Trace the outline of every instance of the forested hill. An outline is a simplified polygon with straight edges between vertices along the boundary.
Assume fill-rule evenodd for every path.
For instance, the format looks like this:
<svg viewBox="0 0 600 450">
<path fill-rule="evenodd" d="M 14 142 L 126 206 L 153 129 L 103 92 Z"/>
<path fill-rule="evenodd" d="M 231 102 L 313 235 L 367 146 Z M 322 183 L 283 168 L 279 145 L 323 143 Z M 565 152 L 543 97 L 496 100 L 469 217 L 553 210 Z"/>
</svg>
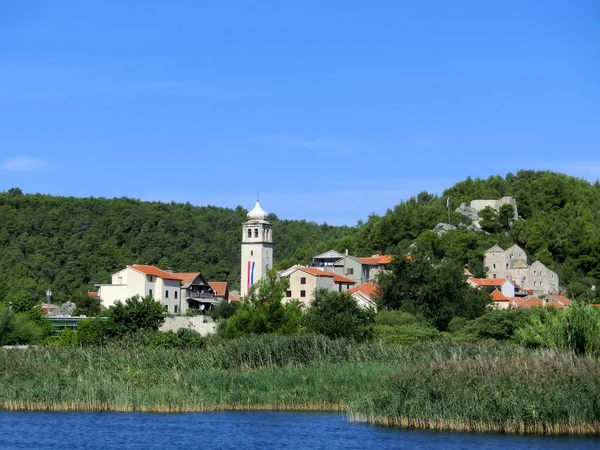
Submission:
<svg viewBox="0 0 600 450">
<path fill-rule="evenodd" d="M 472 272 L 482 275 L 482 253 L 496 243 L 506 248 L 515 242 L 525 249 L 531 262 L 538 260 L 557 271 L 568 294 L 577 297 L 599 296 L 600 286 L 593 292 L 589 288 L 600 281 L 600 182 L 590 183 L 584 180 L 551 172 L 521 171 L 514 175 L 509 173 L 506 177 L 494 176 L 487 179 L 467 179 L 446 190 L 440 198 L 424 192 L 413 198 L 396 206 L 381 217 L 374 216 L 358 231 L 356 245 L 366 251 L 380 251 L 385 252 L 408 251 L 410 244 L 416 240 L 427 246 L 438 258 L 449 257 L 468 265 Z M 516 197 L 520 221 L 508 223 L 497 216 L 487 217 L 487 233 L 477 233 L 461 229 L 447 233 L 442 238 L 430 230 L 440 221 L 446 222 L 449 217 L 444 203 L 449 195 L 451 202 L 451 224 L 456 225 L 466 222 L 464 217 L 454 211 L 461 202 L 469 202 L 475 199 L 498 199 L 504 196 Z"/>
<path fill-rule="evenodd" d="M 332 248 L 342 252 L 348 248 L 353 255 L 406 252 L 415 241 L 432 252 L 435 257 L 454 259 L 467 266 L 474 274 L 483 275 L 482 254 L 495 243 L 506 248 L 515 242 L 524 248 L 532 261 L 537 259 L 558 272 L 568 295 L 587 298 L 598 295 L 600 287 L 594 292 L 589 288 L 600 280 L 600 183 L 591 183 L 565 175 L 548 172 L 522 171 L 505 177 L 496 176 L 485 179 L 468 179 L 455 185 L 439 196 L 424 192 L 395 206 L 382 216 L 373 215 L 358 227 L 338 227 L 302 221 L 280 220 L 271 214 L 275 247 L 275 266 L 280 269 L 296 263 L 309 263 L 312 256 Z M 15 294 L 39 297 L 50 287 L 60 300 L 92 288 L 94 283 L 109 281 L 109 275 L 128 264 L 147 263 L 180 271 L 200 271 L 211 280 L 231 282 L 233 286 L 239 285 L 241 225 L 246 219 L 246 210 L 242 208 L 197 207 L 189 204 L 146 202 L 123 198 L 116 199 L 59 197 L 25 194 L 16 188 L 0 194 L 0 302 Z M 466 222 L 465 218 L 453 210 L 461 203 L 477 199 L 495 199 L 508 195 L 516 197 L 521 220 L 510 223 L 497 216 L 486 217 L 486 233 L 478 233 L 461 228 L 439 237 L 432 229 L 438 222 L 448 221 L 448 211 L 445 206 L 447 196 L 451 197 L 450 220 L 454 226 Z"/>
<path fill-rule="evenodd" d="M 0 194 L 0 301 L 15 295 L 26 295 L 41 298 L 50 287 L 59 301 L 87 291 L 96 283 L 109 283 L 109 275 L 129 264 L 146 263 L 182 271 L 200 271 L 210 280 L 231 282 L 234 286 L 239 284 L 240 266 L 241 224 L 246 221 L 246 211 L 242 208 L 230 209 L 210 206 L 196 207 L 189 204 L 148 202 L 124 198 L 115 199 L 62 197 L 23 194 L 16 188 Z M 320 252 L 339 245 L 340 239 L 356 231 L 349 227 L 336 227 L 308 222 L 280 220 L 272 214 L 269 218 L 273 225 L 276 262 L 303 260 L 314 252 Z"/>
</svg>

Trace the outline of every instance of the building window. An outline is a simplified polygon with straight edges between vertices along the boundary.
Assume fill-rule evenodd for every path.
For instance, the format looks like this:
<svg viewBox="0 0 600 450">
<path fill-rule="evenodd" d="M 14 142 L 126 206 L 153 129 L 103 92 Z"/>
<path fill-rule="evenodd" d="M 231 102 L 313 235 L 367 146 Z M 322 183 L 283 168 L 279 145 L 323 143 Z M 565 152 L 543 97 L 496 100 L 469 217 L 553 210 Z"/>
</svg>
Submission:
<svg viewBox="0 0 600 450">
<path fill-rule="evenodd" d="M 151 289 L 149 289 L 149 296 L 153 296 L 153 290 Z"/>
<path fill-rule="evenodd" d="M 259 237 L 259 232 L 257 227 L 255 230 L 254 237 L 257 238 Z"/>
<path fill-rule="evenodd" d="M 496 267 L 496 264 L 493 264 L 493 269 L 497 268 Z"/>
<path fill-rule="evenodd" d="M 253 251 L 249 252 L 251 253 L 251 256 L 253 256 Z"/>
<path fill-rule="evenodd" d="M 506 266 L 507 270 L 509 268 L 509 264 L 507 262 Z"/>
<path fill-rule="evenodd" d="M 491 275 L 493 276 L 491 277 L 496 278 L 496 274 L 495 273 Z"/>
<path fill-rule="evenodd" d="M 292 297 L 292 293 L 291 290 L 287 290 L 286 292 L 286 296 L 287 298 L 291 298 Z"/>
<path fill-rule="evenodd" d="M 168 314 L 168 305 L 164 305 L 164 309 Z"/>
<path fill-rule="evenodd" d="M 174 298 L 177 299 L 178 297 L 178 292 L 176 291 L 174 291 Z"/>
<path fill-rule="evenodd" d="M 306 277 L 301 277 L 300 280 L 300 284 L 304 285 L 305 283 L 306 285 Z"/>
<path fill-rule="evenodd" d="M 348 268 L 347 270 L 347 274 L 349 275 L 353 275 L 354 273 L 353 268 Z"/>
<path fill-rule="evenodd" d="M 167 289 L 165 292 L 165 298 L 169 298 L 169 292 Z"/>
<path fill-rule="evenodd" d="M 305 290 L 301 290 L 300 293 L 300 297 L 302 298 L 306 297 L 306 292 Z"/>
<path fill-rule="evenodd" d="M 148 280 L 149 282 L 153 282 L 153 276 L 149 275 L 148 276 Z"/>
<path fill-rule="evenodd" d="M 251 238 L 252 236 L 252 230 L 250 229 L 248 229 L 248 233 L 246 234 L 248 234 L 248 238 Z"/>
<path fill-rule="evenodd" d="M 174 305 L 174 313 L 177 314 L 178 310 L 178 306 L 176 305 Z"/>
</svg>

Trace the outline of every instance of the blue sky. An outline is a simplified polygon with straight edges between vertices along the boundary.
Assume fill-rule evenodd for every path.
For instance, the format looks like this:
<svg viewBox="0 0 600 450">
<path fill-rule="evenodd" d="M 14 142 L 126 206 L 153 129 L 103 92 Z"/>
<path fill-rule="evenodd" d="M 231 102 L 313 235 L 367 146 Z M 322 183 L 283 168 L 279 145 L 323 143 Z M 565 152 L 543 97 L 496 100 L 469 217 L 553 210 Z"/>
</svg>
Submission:
<svg viewBox="0 0 600 450">
<path fill-rule="evenodd" d="M 19 186 L 24 192 L 74 196 L 122 197 L 251 208 L 258 190 L 264 208 L 282 218 L 353 225 L 423 190 L 437 193 L 468 176 L 483 177 L 526 169 L 550 169 L 594 181 L 600 177 L 600 4 L 596 1 L 308 1 L 114 1 L 0 1 L 0 191 Z"/>
</svg>

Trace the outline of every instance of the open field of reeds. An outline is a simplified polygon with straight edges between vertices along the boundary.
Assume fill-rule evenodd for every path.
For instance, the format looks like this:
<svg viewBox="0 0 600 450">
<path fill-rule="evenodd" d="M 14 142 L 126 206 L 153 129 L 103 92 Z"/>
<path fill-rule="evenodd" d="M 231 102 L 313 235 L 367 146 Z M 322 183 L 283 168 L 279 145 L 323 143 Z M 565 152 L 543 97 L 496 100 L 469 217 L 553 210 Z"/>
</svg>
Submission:
<svg viewBox="0 0 600 450">
<path fill-rule="evenodd" d="M 169 412 L 228 410 L 314 410 L 343 412 L 353 419 L 384 425 L 453 430 L 548 433 L 600 433 L 600 365 L 597 360 L 549 350 L 533 351 L 514 346 L 491 344 L 456 344 L 445 342 L 408 347 L 388 346 L 379 343 L 357 344 L 343 340 L 333 341 L 320 336 L 297 335 L 287 337 L 269 336 L 210 343 L 201 349 L 179 350 L 141 347 L 67 348 L 42 347 L 17 350 L 0 350 L 0 409 L 15 410 L 146 411 Z"/>
</svg>

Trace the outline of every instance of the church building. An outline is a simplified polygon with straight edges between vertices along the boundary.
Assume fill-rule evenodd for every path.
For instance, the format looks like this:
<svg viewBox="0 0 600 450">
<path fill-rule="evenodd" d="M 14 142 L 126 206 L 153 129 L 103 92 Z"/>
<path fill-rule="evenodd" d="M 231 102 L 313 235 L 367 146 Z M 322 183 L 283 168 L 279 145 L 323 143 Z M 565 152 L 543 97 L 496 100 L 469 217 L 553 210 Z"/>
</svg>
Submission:
<svg viewBox="0 0 600 450">
<path fill-rule="evenodd" d="M 241 296 L 247 296 L 250 290 L 251 286 L 259 280 L 266 276 L 267 271 L 273 267 L 273 245 L 271 224 L 266 220 L 267 214 L 261 207 L 258 199 L 256 204 L 252 210 L 247 214 L 248 221 L 243 224 L 243 231 L 241 249 Z"/>
</svg>

